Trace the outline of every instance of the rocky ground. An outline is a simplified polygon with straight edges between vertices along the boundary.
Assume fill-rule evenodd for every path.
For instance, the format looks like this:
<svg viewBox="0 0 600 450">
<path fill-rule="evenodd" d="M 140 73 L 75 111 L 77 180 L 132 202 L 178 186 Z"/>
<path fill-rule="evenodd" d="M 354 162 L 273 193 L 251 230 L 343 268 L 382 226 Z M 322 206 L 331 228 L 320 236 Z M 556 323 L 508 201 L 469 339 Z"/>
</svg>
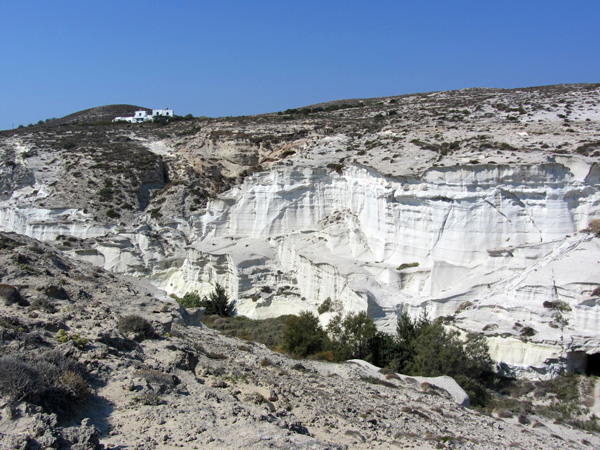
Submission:
<svg viewBox="0 0 600 450">
<path fill-rule="evenodd" d="M 322 449 L 345 448 L 549 448 L 598 448 L 600 437 L 535 416 L 508 417 L 502 413 L 486 415 L 459 405 L 450 393 L 429 382 L 399 376 L 357 362 L 341 364 L 298 360 L 270 351 L 263 345 L 225 337 L 213 330 L 193 325 L 195 318 L 151 286 L 68 258 L 51 245 L 15 234 L 0 233 L 0 372 L 8 361 L 61 361 L 80 375 L 87 388 L 78 386 L 78 392 L 89 392 L 81 401 L 50 413 L 54 405 L 42 404 L 34 397 L 10 398 L 5 384 L 0 383 L 4 393 L 0 415 L 0 448 L 15 449 L 56 448 L 172 449 L 177 448 L 301 448 Z M 121 317 L 137 314 L 152 323 L 152 332 L 119 331 Z"/>
</svg>

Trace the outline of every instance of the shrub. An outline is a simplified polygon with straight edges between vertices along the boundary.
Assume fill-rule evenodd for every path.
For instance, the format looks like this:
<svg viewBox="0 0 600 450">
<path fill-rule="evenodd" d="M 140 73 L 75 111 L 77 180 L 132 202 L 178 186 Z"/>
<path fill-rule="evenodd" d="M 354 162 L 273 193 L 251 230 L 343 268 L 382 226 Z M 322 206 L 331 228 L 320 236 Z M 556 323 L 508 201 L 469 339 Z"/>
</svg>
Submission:
<svg viewBox="0 0 600 450">
<path fill-rule="evenodd" d="M 154 392 L 151 392 L 143 394 L 137 395 L 133 397 L 133 402 L 136 403 L 147 406 L 155 406 L 159 405 L 163 403 L 163 401 L 158 393 Z"/>
<path fill-rule="evenodd" d="M 329 163 L 327 166 L 328 169 L 335 171 L 340 174 L 342 173 L 343 169 L 343 164 L 339 163 Z"/>
<path fill-rule="evenodd" d="M 64 413 L 68 412 L 71 408 L 81 406 L 86 403 L 91 396 L 91 391 L 86 381 L 79 374 L 69 371 L 62 373 L 55 384 L 52 394 L 46 393 L 46 400 L 52 397 L 53 403 L 46 409 L 58 410 Z"/>
<path fill-rule="evenodd" d="M 588 228 L 588 229 L 598 237 L 600 237 L 600 219 L 595 219 L 591 221 L 590 222 Z"/>
<path fill-rule="evenodd" d="M 457 315 L 463 311 L 466 310 L 470 309 L 473 305 L 473 303 L 469 301 L 463 301 L 456 310 L 454 314 Z"/>
<path fill-rule="evenodd" d="M 37 298 L 32 301 L 31 305 L 31 309 L 36 310 L 43 311 L 51 314 L 56 312 L 56 308 L 55 305 L 45 298 Z"/>
<path fill-rule="evenodd" d="M 176 298 L 177 302 L 184 308 L 197 308 L 203 306 L 203 300 L 205 303 L 206 299 L 201 298 L 197 291 L 188 292 L 181 298 Z"/>
<path fill-rule="evenodd" d="M 302 357 L 319 352 L 323 350 L 327 341 L 327 335 L 320 325 L 318 318 L 312 313 L 306 311 L 297 316 L 288 316 L 282 338 L 282 348 L 285 350 Z"/>
<path fill-rule="evenodd" d="M 531 327 L 527 326 L 523 328 L 522 328 L 520 332 L 520 335 L 526 337 L 530 337 L 535 335 L 536 333 L 536 331 Z"/>
<path fill-rule="evenodd" d="M 62 373 L 68 371 L 81 375 L 85 374 L 85 366 L 71 358 L 66 356 L 58 350 L 50 350 L 43 353 L 38 357 L 35 358 L 31 361 L 44 377 L 48 376 L 43 369 L 39 368 L 39 364 L 43 364 L 46 367 L 51 366 L 56 368 L 58 374 L 56 378 Z M 54 382 L 54 379 L 48 382 L 50 384 Z"/>
<path fill-rule="evenodd" d="M 265 345 L 271 349 L 276 349 L 281 343 L 286 321 L 289 316 L 283 316 L 260 320 L 253 320 L 243 316 L 237 316 L 229 318 L 223 318 L 217 315 L 204 315 L 202 321 L 205 325 L 218 330 L 224 335 L 237 337 L 246 340 L 259 342 Z"/>
<path fill-rule="evenodd" d="M 112 189 L 109 187 L 103 187 L 105 188 L 101 188 L 98 192 L 99 198 L 100 196 L 100 201 L 105 202 L 111 201 L 113 198 L 114 193 Z"/>
<path fill-rule="evenodd" d="M 234 305 L 230 301 L 224 289 L 221 285 L 217 283 L 214 292 L 209 295 L 204 306 L 206 307 L 205 314 L 216 314 L 222 317 L 231 317 L 235 311 Z"/>
<path fill-rule="evenodd" d="M 572 310 L 572 309 L 569 304 L 563 301 L 558 300 L 556 301 L 544 301 L 543 303 L 543 307 L 545 308 L 554 310 L 562 312 L 568 312 Z"/>
<path fill-rule="evenodd" d="M 263 367 L 272 366 L 273 364 L 273 362 L 267 358 L 263 358 L 260 362 L 260 366 Z"/>
<path fill-rule="evenodd" d="M 335 358 L 334 353 L 330 350 L 325 350 L 327 351 L 322 351 L 315 354 L 311 356 L 311 359 L 322 361 L 334 362 Z"/>
<path fill-rule="evenodd" d="M 121 217 L 120 213 L 117 212 L 112 209 L 108 209 L 106 213 L 107 217 L 116 219 Z"/>
<path fill-rule="evenodd" d="M 156 219 L 158 219 L 162 217 L 162 215 L 160 212 L 160 207 L 158 207 L 150 210 L 150 214 L 151 218 Z"/>
<path fill-rule="evenodd" d="M 176 383 L 176 378 L 173 376 L 157 370 L 146 368 L 148 369 L 142 369 L 135 372 L 135 375 L 139 377 L 144 378 L 148 384 L 152 387 L 155 392 L 162 394 L 171 391 L 175 387 Z"/>
<path fill-rule="evenodd" d="M 484 336 L 477 334 L 468 334 L 466 340 L 460 339 L 457 331 L 447 331 L 440 322 L 432 323 L 424 313 L 417 319 L 411 319 L 405 311 L 398 319 L 396 338 L 378 332 L 368 341 L 371 353 L 367 355 L 377 365 L 390 367 L 393 371 L 415 376 L 438 376 L 445 375 L 452 376 L 469 395 L 473 405 L 483 405 L 488 399 L 487 387 L 492 385 L 495 380 L 492 363 Z"/>
<path fill-rule="evenodd" d="M 465 342 L 461 341 L 456 331 L 446 331 L 440 323 L 433 323 L 423 328 L 420 333 L 413 342 L 416 351 L 413 360 L 408 363 L 407 367 L 409 375 L 428 376 L 432 377 L 446 375 L 453 377 L 462 388 L 469 394 L 472 404 L 483 405 L 487 400 L 487 394 L 486 385 L 490 384 L 494 377 L 493 366 L 484 336 L 470 333 Z"/>
<path fill-rule="evenodd" d="M 69 299 L 69 295 L 66 291 L 62 286 L 51 285 L 44 288 L 44 293 L 49 297 L 61 300 L 67 300 Z"/>
<path fill-rule="evenodd" d="M 418 267 L 420 263 L 416 262 L 412 262 L 414 263 L 406 263 L 402 264 L 399 266 L 397 268 L 398 271 L 401 271 L 405 269 L 410 268 Z"/>
<path fill-rule="evenodd" d="M 0 360 L 0 393 L 7 396 L 14 401 L 21 401 L 30 397 L 37 391 L 41 381 L 39 372 L 29 365 L 24 362 L 12 357 L 2 357 Z"/>
<path fill-rule="evenodd" d="M 64 329 L 59 329 L 56 336 L 56 340 L 61 343 L 65 343 L 71 341 L 79 348 L 82 349 L 89 343 L 88 339 L 77 334 L 68 335 Z"/>
<path fill-rule="evenodd" d="M 55 413 L 62 419 L 68 419 L 77 407 L 82 406 L 91 397 L 91 392 L 87 383 L 82 376 L 84 372 L 82 365 L 59 352 L 54 350 L 36 355 L 13 357 L 8 356 L 0 358 L 0 393 L 17 402 L 25 400 L 43 407 L 46 412 Z"/>
<path fill-rule="evenodd" d="M 323 301 L 323 303 L 319 306 L 317 310 L 319 314 L 320 315 L 325 313 L 331 310 L 332 306 L 332 301 L 330 297 L 327 298 L 327 299 Z"/>
<path fill-rule="evenodd" d="M 365 376 L 360 378 L 361 380 L 362 381 L 367 383 L 372 384 L 380 385 L 395 389 L 399 388 L 398 387 L 398 386 L 390 382 L 382 380 L 378 378 L 371 376 Z"/>
<path fill-rule="evenodd" d="M 129 315 L 121 318 L 118 322 L 117 326 L 119 330 L 124 334 L 133 334 L 135 335 L 134 339 L 139 340 L 143 340 L 147 338 L 152 338 L 155 334 L 154 330 L 151 324 L 145 319 L 140 316 L 136 315 Z"/>
</svg>

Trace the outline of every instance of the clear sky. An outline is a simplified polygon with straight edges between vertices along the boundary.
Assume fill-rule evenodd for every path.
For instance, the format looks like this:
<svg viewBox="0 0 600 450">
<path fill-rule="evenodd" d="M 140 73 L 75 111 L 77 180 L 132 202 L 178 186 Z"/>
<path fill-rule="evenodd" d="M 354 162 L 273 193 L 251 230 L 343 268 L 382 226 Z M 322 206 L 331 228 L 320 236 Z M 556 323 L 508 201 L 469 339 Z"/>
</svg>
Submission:
<svg viewBox="0 0 600 450">
<path fill-rule="evenodd" d="M 245 115 L 276 111 L 337 99 L 363 98 L 475 87 L 519 87 L 578 82 L 600 82 L 600 0 L 414 0 L 410 1 L 296 0 L 113 0 L 2 0 L 0 11 L 0 103 L 0 129 L 7 129 L 101 105 L 119 103 L 133 104 L 152 108 L 173 108 L 175 113 L 212 116 Z"/>
</svg>

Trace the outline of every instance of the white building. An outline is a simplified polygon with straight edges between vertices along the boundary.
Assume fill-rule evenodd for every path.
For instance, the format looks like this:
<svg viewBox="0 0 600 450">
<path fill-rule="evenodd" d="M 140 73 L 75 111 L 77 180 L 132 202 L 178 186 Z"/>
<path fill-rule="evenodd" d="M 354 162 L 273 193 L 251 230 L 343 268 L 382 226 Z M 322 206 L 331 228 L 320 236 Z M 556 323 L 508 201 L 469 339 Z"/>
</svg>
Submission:
<svg viewBox="0 0 600 450">
<path fill-rule="evenodd" d="M 147 111 L 144 110 L 136 111 L 134 117 L 116 117 L 112 122 L 120 121 L 124 121 L 132 123 L 138 123 L 150 121 L 154 120 L 157 117 L 174 117 L 174 111 L 167 108 L 165 109 L 153 109 L 151 114 Z"/>
</svg>

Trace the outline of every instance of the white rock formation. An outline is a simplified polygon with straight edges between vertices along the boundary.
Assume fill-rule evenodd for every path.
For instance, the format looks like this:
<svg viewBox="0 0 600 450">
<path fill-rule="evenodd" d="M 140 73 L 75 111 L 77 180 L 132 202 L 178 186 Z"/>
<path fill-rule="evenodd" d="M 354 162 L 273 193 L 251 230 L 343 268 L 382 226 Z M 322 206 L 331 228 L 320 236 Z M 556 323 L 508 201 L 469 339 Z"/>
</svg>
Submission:
<svg viewBox="0 0 600 450">
<path fill-rule="evenodd" d="M 598 351 L 598 309 L 591 293 L 600 278 L 598 241 L 583 230 L 592 218 L 600 216 L 600 199 L 595 165 L 587 165 L 585 175 L 582 161 L 574 160 L 579 172 L 573 173 L 566 165 L 557 163 L 513 167 L 487 165 L 431 170 L 418 179 L 388 179 L 365 167 L 349 167 L 340 174 L 324 170 L 289 168 L 253 175 L 243 184 L 210 203 L 205 214 L 196 218 L 191 233 L 171 231 L 172 238 L 152 239 L 151 233 L 132 233 L 96 245 L 107 269 L 141 275 L 146 271 L 157 286 L 180 295 L 190 290 L 210 291 L 215 280 L 227 285 L 240 313 L 257 319 L 316 308 L 329 297 L 341 311 L 368 311 L 382 329 L 393 330 L 397 314 L 405 307 L 414 315 L 425 309 L 432 317 L 452 315 L 465 301 L 472 303 L 458 315 L 456 326 L 473 331 L 489 330 L 492 355 L 513 368 L 531 367 L 546 371 L 548 363 L 557 363 L 562 353 Z M 552 328 L 554 311 L 543 306 L 545 301 L 562 301 L 570 306 L 567 329 Z M 518 332 L 529 326 L 538 334 L 523 342 Z M 406 263 L 419 263 L 418 267 L 397 270 Z M 173 246 L 168 250 L 158 245 L 165 241 Z M 561 343 L 561 336 L 569 335 L 569 342 Z M 331 314 L 323 314 L 322 321 L 327 321 Z M 571 358 L 576 366 L 584 361 Z"/>
</svg>

